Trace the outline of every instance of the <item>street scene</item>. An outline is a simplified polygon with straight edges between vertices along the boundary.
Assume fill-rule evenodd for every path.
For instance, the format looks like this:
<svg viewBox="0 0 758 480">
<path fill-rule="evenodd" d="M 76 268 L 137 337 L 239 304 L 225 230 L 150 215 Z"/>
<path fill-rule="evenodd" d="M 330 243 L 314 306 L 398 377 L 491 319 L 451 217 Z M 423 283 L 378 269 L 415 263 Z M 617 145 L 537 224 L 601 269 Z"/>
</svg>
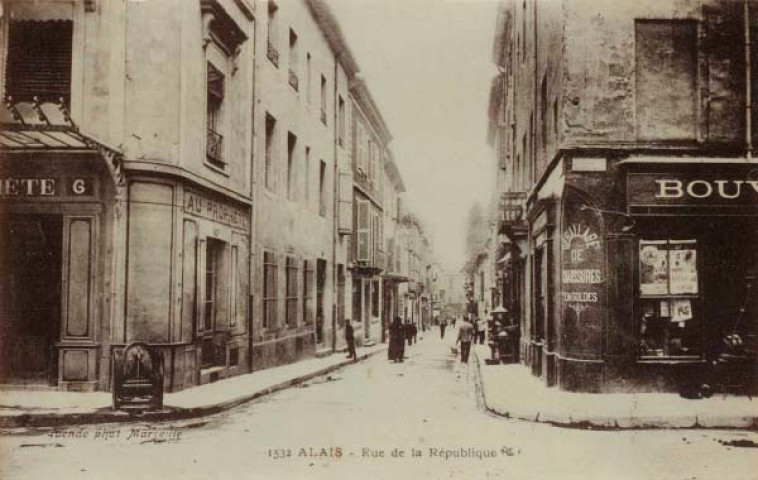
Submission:
<svg viewBox="0 0 758 480">
<path fill-rule="evenodd" d="M 487 413 L 482 405 L 472 365 L 462 364 L 449 350 L 454 341 L 443 342 L 435 329 L 406 351 L 405 363 L 390 363 L 385 355 L 373 355 L 369 360 L 217 415 L 180 422 L 87 425 L 56 430 L 60 432 L 89 432 L 88 438 L 55 437 L 56 428 L 17 432 L 0 438 L 3 457 L 3 478 L 49 478 L 52 471 L 59 478 L 101 479 L 164 478 L 356 478 L 542 478 L 750 478 L 756 467 L 755 447 L 758 437 L 754 432 L 698 430 L 595 431 L 577 428 L 567 429 L 540 423 L 506 420 Z"/>
<path fill-rule="evenodd" d="M 653 479 L 755 478 L 758 458 L 758 0 L 0 0 L 0 478 L 542 478 Z"/>
</svg>

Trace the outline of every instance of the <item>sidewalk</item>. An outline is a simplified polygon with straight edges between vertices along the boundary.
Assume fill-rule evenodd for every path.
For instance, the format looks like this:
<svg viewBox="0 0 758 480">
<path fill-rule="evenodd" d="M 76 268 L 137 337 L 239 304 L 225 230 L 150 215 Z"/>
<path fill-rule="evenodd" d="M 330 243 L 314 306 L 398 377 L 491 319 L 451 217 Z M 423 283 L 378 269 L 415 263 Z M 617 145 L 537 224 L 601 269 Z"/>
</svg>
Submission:
<svg viewBox="0 0 758 480">
<path fill-rule="evenodd" d="M 490 357 L 490 349 L 483 345 L 476 345 L 472 350 L 475 355 L 485 406 L 491 412 L 505 417 L 552 424 L 558 426 L 594 429 L 698 428 L 725 428 L 758 429 L 758 399 L 744 396 L 722 395 L 716 394 L 708 399 L 690 400 L 673 393 L 637 393 L 593 394 L 566 392 L 546 387 L 542 380 L 532 375 L 528 368 L 522 364 L 504 365 L 486 365 L 484 360 Z"/>
<path fill-rule="evenodd" d="M 0 428 L 59 426 L 101 423 L 174 420 L 192 418 L 216 413 L 333 371 L 352 363 L 341 351 L 328 356 L 303 360 L 295 363 L 242 375 L 164 395 L 164 410 L 139 414 L 113 410 L 111 392 L 92 392 L 86 393 L 34 390 L 0 390 Z M 385 343 L 357 349 L 358 361 L 387 350 Z"/>
</svg>

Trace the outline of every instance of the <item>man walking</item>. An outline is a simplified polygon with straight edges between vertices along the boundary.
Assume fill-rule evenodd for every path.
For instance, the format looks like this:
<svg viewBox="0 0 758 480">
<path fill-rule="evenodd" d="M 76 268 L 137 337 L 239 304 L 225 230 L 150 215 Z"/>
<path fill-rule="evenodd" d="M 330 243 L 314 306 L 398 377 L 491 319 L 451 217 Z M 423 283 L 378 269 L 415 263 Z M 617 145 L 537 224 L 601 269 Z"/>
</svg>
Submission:
<svg viewBox="0 0 758 480">
<path fill-rule="evenodd" d="M 446 327 L 447 327 L 447 322 L 445 318 L 443 318 L 440 322 L 439 327 L 440 329 L 441 339 L 444 339 Z"/>
<path fill-rule="evenodd" d="M 471 347 L 471 343 L 474 339 L 474 326 L 464 318 L 459 328 L 456 344 L 460 342 L 461 346 L 461 363 L 468 363 L 468 359 Z"/>
<path fill-rule="evenodd" d="M 345 324 L 345 338 L 347 345 L 348 353 L 347 358 L 352 358 L 355 363 L 357 360 L 357 356 L 355 346 L 354 330 L 351 323 L 350 319 L 346 319 Z"/>
</svg>

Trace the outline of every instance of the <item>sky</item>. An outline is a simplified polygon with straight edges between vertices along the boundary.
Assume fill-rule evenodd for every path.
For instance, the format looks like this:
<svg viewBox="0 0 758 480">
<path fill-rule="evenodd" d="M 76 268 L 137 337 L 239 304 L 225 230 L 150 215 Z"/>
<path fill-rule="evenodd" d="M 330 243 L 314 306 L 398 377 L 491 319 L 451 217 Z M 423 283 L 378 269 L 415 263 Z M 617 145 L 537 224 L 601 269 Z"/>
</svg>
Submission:
<svg viewBox="0 0 758 480">
<path fill-rule="evenodd" d="M 405 202 L 420 218 L 433 243 L 436 257 L 446 270 L 455 271 L 463 264 L 465 252 L 465 224 L 468 211 L 475 202 L 488 203 L 494 190 L 494 155 L 486 141 L 489 86 L 497 69 L 491 60 L 498 2 L 491 0 L 327 0 L 337 18 L 369 88 L 393 136 L 390 146 L 406 186 Z"/>
</svg>

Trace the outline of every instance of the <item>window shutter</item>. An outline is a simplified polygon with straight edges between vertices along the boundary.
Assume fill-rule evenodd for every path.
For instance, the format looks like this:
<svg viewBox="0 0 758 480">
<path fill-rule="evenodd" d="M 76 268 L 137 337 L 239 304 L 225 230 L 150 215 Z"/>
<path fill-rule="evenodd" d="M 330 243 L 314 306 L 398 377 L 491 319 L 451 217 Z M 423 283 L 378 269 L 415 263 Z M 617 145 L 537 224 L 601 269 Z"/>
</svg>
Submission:
<svg viewBox="0 0 758 480">
<path fill-rule="evenodd" d="M 67 104 L 70 98 L 73 21 L 29 21 L 9 21 L 8 46 L 6 69 L 6 89 L 5 94 L 13 97 L 14 101 L 32 101 L 36 95 L 41 101 L 58 101 L 62 96 Z"/>
<path fill-rule="evenodd" d="M 368 262 L 370 259 L 370 219 L 369 202 L 366 200 L 356 200 L 357 204 L 357 235 L 358 239 L 357 246 L 357 260 L 360 262 Z"/>
<path fill-rule="evenodd" d="M 340 234 L 347 234 L 351 233 L 353 228 L 352 207 L 352 198 L 353 190 L 351 173 L 348 171 L 339 171 L 339 224 L 338 228 Z"/>
</svg>

